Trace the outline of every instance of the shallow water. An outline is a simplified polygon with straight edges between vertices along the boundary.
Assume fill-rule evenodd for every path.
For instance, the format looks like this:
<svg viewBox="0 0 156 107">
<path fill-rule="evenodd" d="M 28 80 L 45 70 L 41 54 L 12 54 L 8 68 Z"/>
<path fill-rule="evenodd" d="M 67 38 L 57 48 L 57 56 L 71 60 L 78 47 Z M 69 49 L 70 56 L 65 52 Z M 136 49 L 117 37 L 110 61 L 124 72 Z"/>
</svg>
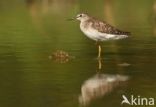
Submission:
<svg viewBox="0 0 156 107">
<path fill-rule="evenodd" d="M 21 1 L 1 0 L 0 3 L 0 96 L 0 107 L 79 107 L 83 106 L 96 107 L 121 107 L 122 95 L 129 97 L 132 95 L 150 98 L 151 97 L 156 98 L 155 89 L 156 91 L 156 71 L 156 24 L 155 20 L 156 14 L 156 4 L 154 0 L 142 0 L 142 2 L 134 0 L 129 1 L 119 0 L 99 0 L 93 1 L 87 0 L 83 1 L 79 0 L 48 0 L 43 0 L 39 1 L 31 0 Z M 104 20 L 120 29 L 131 32 L 133 34 L 128 38 L 123 40 L 113 41 L 107 41 L 102 44 L 102 60 L 96 60 L 97 52 L 97 48 L 94 42 L 83 35 L 79 28 L 79 22 L 66 21 L 66 19 L 70 18 L 83 11 L 88 13 L 100 19 Z M 67 52 L 74 57 L 65 63 L 61 63 L 48 58 L 57 50 L 62 50 Z M 81 88 L 83 88 L 85 83 L 91 80 L 86 92 L 91 92 L 87 98 L 89 99 L 89 103 L 85 103 L 79 100 L 82 93 Z M 125 81 L 120 82 L 118 78 L 115 77 L 118 75 L 130 78 Z M 100 75 L 100 78 L 94 79 L 96 75 Z M 106 83 L 113 80 L 115 81 L 112 83 Z M 102 88 L 100 92 L 98 87 Z M 102 78 L 104 74 L 106 77 Z"/>
</svg>

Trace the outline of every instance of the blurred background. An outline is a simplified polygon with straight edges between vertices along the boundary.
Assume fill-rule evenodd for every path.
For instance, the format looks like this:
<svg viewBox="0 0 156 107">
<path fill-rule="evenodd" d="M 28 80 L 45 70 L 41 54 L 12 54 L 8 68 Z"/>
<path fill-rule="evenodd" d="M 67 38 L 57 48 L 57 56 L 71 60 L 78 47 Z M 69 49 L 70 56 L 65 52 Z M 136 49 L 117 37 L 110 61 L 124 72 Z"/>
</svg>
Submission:
<svg viewBox="0 0 156 107">
<path fill-rule="evenodd" d="M 155 89 L 156 91 L 156 66 L 155 68 L 156 60 L 156 0 L 96 0 L 19 0 L 0 0 L 0 96 L 0 107 L 79 107 L 83 106 L 96 107 L 120 107 L 123 94 L 128 96 L 132 95 L 146 97 L 156 97 Z M 103 59 L 99 61 L 96 60 L 97 52 L 97 48 L 94 41 L 87 38 L 80 30 L 78 21 L 67 21 L 66 19 L 76 16 L 79 12 L 86 12 L 91 15 L 105 21 L 118 28 L 125 31 L 129 31 L 133 34 L 127 39 L 115 41 L 111 41 L 103 42 L 102 47 L 102 52 Z M 56 50 L 61 50 L 65 51 L 74 58 L 61 62 L 53 60 L 49 58 Z M 106 84 L 99 84 L 92 88 L 93 81 L 99 83 L 99 81 Z M 114 82 L 112 84 L 108 83 L 107 78 L 113 78 Z M 122 83 L 118 81 L 122 81 L 124 76 L 129 77 L 130 78 Z M 89 82 L 92 86 L 84 85 Z M 120 79 L 115 75 L 122 75 Z"/>
</svg>

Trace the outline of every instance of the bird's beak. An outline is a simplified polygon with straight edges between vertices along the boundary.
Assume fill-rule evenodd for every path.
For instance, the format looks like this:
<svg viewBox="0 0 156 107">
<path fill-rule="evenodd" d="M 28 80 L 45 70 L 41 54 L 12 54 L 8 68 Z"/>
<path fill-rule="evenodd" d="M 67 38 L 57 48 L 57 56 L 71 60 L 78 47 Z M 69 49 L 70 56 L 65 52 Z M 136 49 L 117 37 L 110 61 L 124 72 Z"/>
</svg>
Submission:
<svg viewBox="0 0 156 107">
<path fill-rule="evenodd" d="M 72 21 L 76 19 L 77 18 L 69 18 L 71 19 L 67 19 L 67 21 Z"/>
</svg>

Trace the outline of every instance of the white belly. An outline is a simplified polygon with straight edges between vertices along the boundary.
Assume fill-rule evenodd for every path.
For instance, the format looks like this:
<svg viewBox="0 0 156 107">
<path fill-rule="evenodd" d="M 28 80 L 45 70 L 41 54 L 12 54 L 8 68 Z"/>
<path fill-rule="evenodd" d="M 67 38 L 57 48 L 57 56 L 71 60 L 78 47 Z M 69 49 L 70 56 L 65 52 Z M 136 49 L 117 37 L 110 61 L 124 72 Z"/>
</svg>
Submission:
<svg viewBox="0 0 156 107">
<path fill-rule="evenodd" d="M 89 38 L 93 40 L 98 41 L 112 40 L 120 39 L 125 38 L 128 36 L 126 35 L 116 35 L 104 33 L 99 32 L 95 29 L 91 28 L 93 27 L 84 28 L 80 23 L 80 28 L 83 33 Z"/>
</svg>

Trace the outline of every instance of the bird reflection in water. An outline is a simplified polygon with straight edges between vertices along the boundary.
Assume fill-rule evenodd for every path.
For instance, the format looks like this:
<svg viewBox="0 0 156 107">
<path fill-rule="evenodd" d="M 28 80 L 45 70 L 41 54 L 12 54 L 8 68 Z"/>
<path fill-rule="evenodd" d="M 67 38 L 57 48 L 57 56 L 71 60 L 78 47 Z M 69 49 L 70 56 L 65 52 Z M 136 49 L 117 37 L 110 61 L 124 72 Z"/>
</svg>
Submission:
<svg viewBox="0 0 156 107">
<path fill-rule="evenodd" d="M 104 74 L 99 73 L 97 74 L 92 77 L 88 79 L 82 84 L 81 89 L 81 95 L 79 97 L 79 103 L 84 106 L 88 105 L 94 100 L 98 98 L 102 97 L 113 90 L 116 87 L 120 85 L 120 83 L 124 82 L 128 80 L 128 76 L 121 75 L 117 74 L 116 75 Z M 98 69 L 101 70 L 102 64 L 101 65 L 101 60 L 98 60 L 98 65 L 99 63 Z"/>
</svg>

